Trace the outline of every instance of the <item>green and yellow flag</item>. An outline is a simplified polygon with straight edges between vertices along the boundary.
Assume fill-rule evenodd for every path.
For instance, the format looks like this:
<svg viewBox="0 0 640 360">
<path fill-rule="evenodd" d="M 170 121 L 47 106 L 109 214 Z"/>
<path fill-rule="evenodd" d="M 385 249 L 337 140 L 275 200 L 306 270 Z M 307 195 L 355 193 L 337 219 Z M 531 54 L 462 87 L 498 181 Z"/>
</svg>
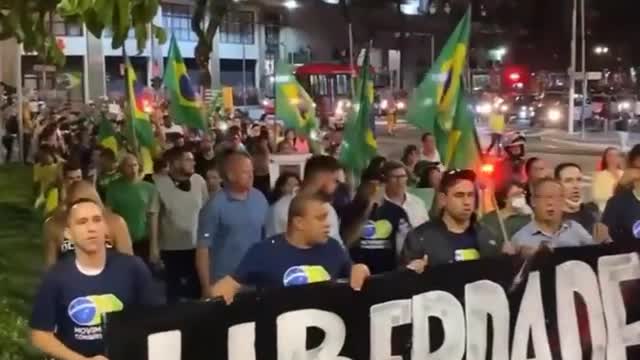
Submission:
<svg viewBox="0 0 640 360">
<path fill-rule="evenodd" d="M 126 71 L 127 95 L 130 113 L 129 124 L 127 134 L 129 144 L 138 156 L 143 173 L 147 174 L 152 172 L 153 165 L 151 157 L 145 155 L 150 154 L 156 143 L 152 125 L 148 114 L 144 110 L 142 93 L 144 89 L 137 81 L 135 72 L 128 58 L 126 58 Z"/>
<path fill-rule="evenodd" d="M 185 64 L 174 36 L 172 36 L 168 55 L 168 60 L 164 76 L 164 83 L 167 89 L 169 96 L 169 112 L 175 123 L 183 125 L 193 129 L 198 129 L 205 130 L 206 127 L 202 112 L 201 104 L 196 98 Z"/>
<path fill-rule="evenodd" d="M 129 136 L 135 148 L 142 146 L 152 148 L 155 143 L 155 139 L 151 122 L 148 114 L 144 112 L 143 95 L 144 87 L 138 83 L 136 74 L 128 58 L 126 58 L 127 97 L 130 110 L 130 132 Z"/>
<path fill-rule="evenodd" d="M 369 60 L 369 47 L 365 51 L 364 59 L 360 69 L 358 77 L 355 82 L 355 91 L 352 109 L 346 121 L 343 142 L 341 146 L 340 159 L 341 163 L 357 177 L 366 169 L 371 159 L 377 154 L 377 142 L 374 136 L 370 121 L 373 100 L 371 92 L 371 78 Z"/>
<path fill-rule="evenodd" d="M 451 169 L 468 169 L 477 170 L 481 162 L 481 153 L 474 122 L 474 116 L 467 97 L 465 94 L 461 94 L 458 98 L 457 110 L 453 122 L 452 128 L 447 135 L 437 141 L 445 146 L 447 152 L 441 153 L 443 156 L 443 162 L 445 166 Z M 438 133 L 435 138 L 438 139 Z"/>
<path fill-rule="evenodd" d="M 436 123 L 444 133 L 448 133 L 452 128 L 458 105 L 462 84 L 462 76 L 465 65 L 470 34 L 471 20 L 471 13 L 470 8 L 455 28 L 432 67 L 414 93 L 410 99 L 408 106 L 407 120 L 420 129 L 436 133 Z M 446 150 L 438 146 L 441 153 Z"/>
<path fill-rule="evenodd" d="M 284 122 L 286 128 L 291 128 L 307 134 L 318 127 L 318 122 L 316 118 L 315 105 L 312 99 L 295 78 L 293 74 L 293 66 L 280 62 L 277 66 L 275 81 L 275 105 L 276 117 Z"/>
<path fill-rule="evenodd" d="M 118 155 L 119 151 L 119 147 L 117 139 L 117 133 L 114 128 L 112 123 L 110 120 L 103 116 L 98 125 L 97 137 L 97 141 L 99 145 L 105 148 L 111 149 L 116 156 Z"/>
</svg>

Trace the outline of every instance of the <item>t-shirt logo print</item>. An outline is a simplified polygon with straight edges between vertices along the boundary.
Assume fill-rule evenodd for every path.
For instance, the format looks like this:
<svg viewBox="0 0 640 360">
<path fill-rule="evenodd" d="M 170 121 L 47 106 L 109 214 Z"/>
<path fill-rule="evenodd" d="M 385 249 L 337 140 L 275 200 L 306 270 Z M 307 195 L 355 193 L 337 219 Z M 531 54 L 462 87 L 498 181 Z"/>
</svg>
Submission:
<svg viewBox="0 0 640 360">
<path fill-rule="evenodd" d="M 634 236 L 636 239 L 640 239 L 640 220 L 638 220 L 633 224 L 632 228 L 632 232 Z"/>
<path fill-rule="evenodd" d="M 376 239 L 386 239 L 392 234 L 393 228 L 391 222 L 385 219 L 376 221 L 368 220 L 363 227 L 362 232 L 362 238 L 367 240 Z"/>
<path fill-rule="evenodd" d="M 283 274 L 283 284 L 285 287 L 292 286 L 302 285 L 319 282 L 327 281 L 331 280 L 331 277 L 324 267 L 317 265 L 301 265 L 299 266 L 292 266 Z"/>
<path fill-rule="evenodd" d="M 94 295 L 76 298 L 70 302 L 67 312 L 70 318 L 79 326 L 91 326 L 100 325 L 102 321 L 102 315 L 109 312 L 115 312 L 123 310 L 124 306 L 122 302 L 113 294 L 106 294 L 104 295 Z"/>
</svg>

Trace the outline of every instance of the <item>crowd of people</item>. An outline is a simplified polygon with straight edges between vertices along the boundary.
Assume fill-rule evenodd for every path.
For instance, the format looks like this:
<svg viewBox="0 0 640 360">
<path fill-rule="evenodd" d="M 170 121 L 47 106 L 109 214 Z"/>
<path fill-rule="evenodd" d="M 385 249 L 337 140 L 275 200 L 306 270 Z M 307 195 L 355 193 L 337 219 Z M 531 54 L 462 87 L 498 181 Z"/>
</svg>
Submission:
<svg viewBox="0 0 640 360">
<path fill-rule="evenodd" d="M 43 239 L 47 271 L 38 290 L 30 323 L 34 345 L 56 359 L 104 359 L 102 314 L 133 307 L 221 297 L 228 303 L 242 290 L 290 286 L 347 278 L 354 290 L 361 289 L 369 275 L 395 271 L 423 272 L 426 267 L 505 255 L 534 256 L 540 249 L 633 241 L 640 238 L 640 146 L 633 147 L 624 163 L 622 153 L 613 147 L 603 153 L 601 169 L 594 177 L 590 204 L 585 202 L 581 166 L 568 162 L 551 169 L 544 159 L 524 156 L 524 139 L 518 137 L 503 149 L 508 154 L 490 185 L 473 169 L 445 169 L 432 134 L 424 133 L 420 143 L 407 146 L 400 161 L 377 156 L 356 179 L 350 178 L 348 168 L 336 158 L 338 141 L 327 135 L 319 144 L 289 129 L 279 134 L 274 124 L 234 122 L 225 132 L 198 133 L 174 124 L 167 117 L 157 128 L 162 149 L 153 165 L 153 174 L 142 174 L 139 156 L 124 151 L 117 153 L 97 143 L 94 125 L 83 126 L 60 137 L 56 128 L 50 136 L 36 135 L 34 178 L 38 194 L 55 189 L 57 195 L 45 211 Z M 285 170 L 271 185 L 270 154 L 314 153 L 304 164 L 303 177 Z M 485 208 L 487 193 L 493 207 Z"/>
</svg>

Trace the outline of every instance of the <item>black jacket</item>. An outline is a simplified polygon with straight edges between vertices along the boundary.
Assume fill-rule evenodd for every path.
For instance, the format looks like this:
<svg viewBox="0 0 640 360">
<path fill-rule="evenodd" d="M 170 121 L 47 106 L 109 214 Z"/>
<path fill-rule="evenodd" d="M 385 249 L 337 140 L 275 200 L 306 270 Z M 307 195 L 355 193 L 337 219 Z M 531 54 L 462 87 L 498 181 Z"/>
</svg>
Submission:
<svg viewBox="0 0 640 360">
<path fill-rule="evenodd" d="M 402 260 L 405 264 L 416 259 L 422 259 L 426 254 L 428 257 L 428 265 L 432 266 L 445 264 L 454 262 L 454 248 L 451 241 L 449 233 L 444 222 L 439 218 L 427 222 L 421 225 L 409 232 L 404 244 L 401 255 Z M 481 258 L 496 256 L 501 254 L 501 244 L 500 239 L 494 238 L 488 230 L 474 219 L 472 221 L 473 232 L 476 234 L 478 250 Z"/>
</svg>

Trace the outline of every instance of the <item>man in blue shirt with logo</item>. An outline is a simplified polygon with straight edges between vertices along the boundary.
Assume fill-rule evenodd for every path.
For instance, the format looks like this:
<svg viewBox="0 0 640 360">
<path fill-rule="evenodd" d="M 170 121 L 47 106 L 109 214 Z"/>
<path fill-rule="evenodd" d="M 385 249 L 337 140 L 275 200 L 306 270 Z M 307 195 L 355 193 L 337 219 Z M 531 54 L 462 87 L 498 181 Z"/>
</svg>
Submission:
<svg viewBox="0 0 640 360">
<path fill-rule="evenodd" d="M 253 286 L 257 288 L 272 288 L 293 286 L 326 281 L 349 277 L 353 290 L 360 290 L 365 280 L 369 275 L 369 269 L 363 264 L 353 264 L 337 240 L 329 237 L 329 213 L 326 200 L 317 195 L 298 195 L 293 199 L 289 208 L 287 231 L 283 234 L 277 235 L 265 241 L 253 245 L 234 272 L 213 285 L 212 292 L 213 297 L 222 296 L 228 304 L 232 302 L 235 295 L 243 286 Z"/>
<path fill-rule="evenodd" d="M 102 207 L 90 199 L 80 199 L 69 207 L 65 236 L 73 240 L 75 248 L 75 257 L 68 257 L 58 263 L 45 275 L 36 296 L 30 321 L 31 339 L 34 346 L 48 355 L 60 360 L 105 359 L 102 329 L 103 314 L 137 306 L 158 304 L 161 300 L 154 296 L 151 274 L 144 264 L 139 258 L 107 250 L 105 243 L 107 228 Z"/>
</svg>

